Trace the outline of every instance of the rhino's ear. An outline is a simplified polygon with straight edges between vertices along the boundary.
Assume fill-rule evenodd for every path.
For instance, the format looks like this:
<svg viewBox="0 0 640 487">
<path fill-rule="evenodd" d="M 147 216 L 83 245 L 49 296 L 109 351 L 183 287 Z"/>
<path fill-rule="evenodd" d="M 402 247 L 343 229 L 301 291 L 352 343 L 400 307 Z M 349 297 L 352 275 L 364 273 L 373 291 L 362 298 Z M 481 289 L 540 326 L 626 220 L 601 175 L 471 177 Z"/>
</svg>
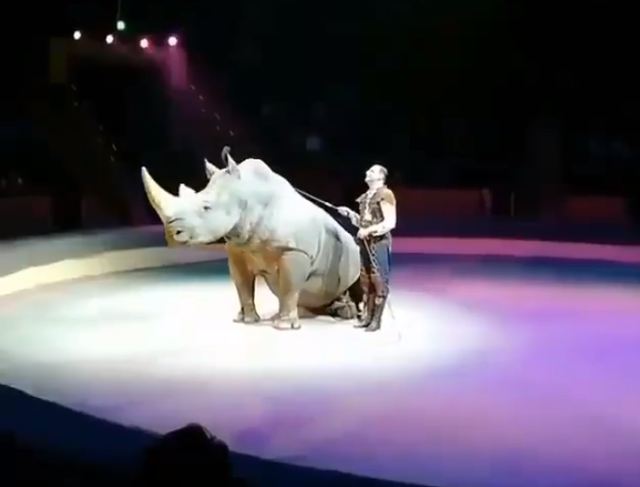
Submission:
<svg viewBox="0 0 640 487">
<path fill-rule="evenodd" d="M 226 170 L 228 174 L 235 176 L 239 176 L 240 173 L 238 165 L 231 155 L 230 151 L 230 147 L 226 146 L 222 152 L 222 158 L 224 162 L 228 165 Z"/>
<path fill-rule="evenodd" d="M 229 146 L 225 146 L 221 152 L 221 159 L 223 163 L 223 164 L 227 165 L 228 161 L 231 157 L 231 149 Z"/>
<path fill-rule="evenodd" d="M 216 174 L 222 171 L 220 169 L 210 162 L 205 158 L 205 172 L 208 179 L 210 179 Z"/>
<path fill-rule="evenodd" d="M 181 197 L 191 196 L 196 194 L 195 190 L 183 184 L 180 184 L 179 189 L 178 195 Z"/>
</svg>

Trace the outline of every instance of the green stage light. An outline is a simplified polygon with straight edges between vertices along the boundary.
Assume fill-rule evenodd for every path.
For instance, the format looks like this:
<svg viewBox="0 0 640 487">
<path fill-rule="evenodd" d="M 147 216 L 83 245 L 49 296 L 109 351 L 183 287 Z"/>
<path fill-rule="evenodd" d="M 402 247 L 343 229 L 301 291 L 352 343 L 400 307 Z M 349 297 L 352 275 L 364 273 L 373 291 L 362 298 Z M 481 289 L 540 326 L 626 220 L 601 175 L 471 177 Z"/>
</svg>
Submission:
<svg viewBox="0 0 640 487">
<path fill-rule="evenodd" d="M 118 21 L 117 22 L 117 30 L 120 31 L 124 31 L 126 27 L 126 25 L 124 21 L 120 20 Z"/>
</svg>

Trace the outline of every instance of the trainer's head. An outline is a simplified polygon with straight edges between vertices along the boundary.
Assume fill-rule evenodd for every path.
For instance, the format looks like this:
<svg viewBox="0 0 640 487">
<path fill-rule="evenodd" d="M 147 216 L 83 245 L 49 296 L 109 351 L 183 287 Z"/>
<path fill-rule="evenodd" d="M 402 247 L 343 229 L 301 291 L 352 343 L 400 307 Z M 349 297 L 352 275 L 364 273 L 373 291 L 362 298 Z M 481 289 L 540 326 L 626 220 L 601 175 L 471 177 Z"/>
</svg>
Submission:
<svg viewBox="0 0 640 487">
<path fill-rule="evenodd" d="M 370 186 L 377 186 L 385 184 L 387 178 L 388 172 L 386 168 L 380 164 L 373 164 L 367 171 L 365 175 L 365 182 Z"/>
</svg>

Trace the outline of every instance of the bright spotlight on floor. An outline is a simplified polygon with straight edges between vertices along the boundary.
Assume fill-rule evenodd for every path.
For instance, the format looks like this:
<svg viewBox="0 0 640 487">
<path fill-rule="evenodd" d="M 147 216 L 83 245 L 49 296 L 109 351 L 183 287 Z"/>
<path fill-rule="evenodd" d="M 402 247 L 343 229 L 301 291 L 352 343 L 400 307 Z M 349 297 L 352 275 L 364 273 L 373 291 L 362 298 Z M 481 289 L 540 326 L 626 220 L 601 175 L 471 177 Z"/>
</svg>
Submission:
<svg viewBox="0 0 640 487">
<path fill-rule="evenodd" d="M 105 40 L 107 44 L 111 44 L 113 43 L 115 39 L 113 35 L 110 34 L 106 36 Z"/>
<path fill-rule="evenodd" d="M 178 42 L 177 38 L 174 36 L 170 36 L 167 40 L 168 45 L 171 46 L 176 46 Z"/>
<path fill-rule="evenodd" d="M 82 35 L 80 31 L 75 31 L 73 34 L 73 38 L 76 40 L 78 40 L 80 39 Z"/>
<path fill-rule="evenodd" d="M 142 39 L 141 39 L 139 44 L 141 48 L 145 49 L 149 47 L 149 43 L 148 39 L 144 38 Z"/>
</svg>

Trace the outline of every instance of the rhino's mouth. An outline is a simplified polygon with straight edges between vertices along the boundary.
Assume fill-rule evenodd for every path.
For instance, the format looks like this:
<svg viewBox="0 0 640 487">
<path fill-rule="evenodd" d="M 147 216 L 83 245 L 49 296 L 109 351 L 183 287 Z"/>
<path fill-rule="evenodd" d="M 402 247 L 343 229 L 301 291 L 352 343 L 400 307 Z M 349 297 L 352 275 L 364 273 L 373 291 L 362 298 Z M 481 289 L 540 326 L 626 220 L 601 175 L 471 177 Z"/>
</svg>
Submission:
<svg viewBox="0 0 640 487">
<path fill-rule="evenodd" d="M 219 238 L 217 239 L 209 239 L 205 240 L 205 239 L 192 240 L 186 244 L 188 244 L 198 246 L 206 246 L 220 244 L 224 244 L 227 240 L 223 238 Z"/>
<path fill-rule="evenodd" d="M 217 245 L 226 243 L 226 240 L 222 238 L 216 240 L 212 240 L 193 242 L 193 245 L 200 246 L 206 246 Z"/>
<path fill-rule="evenodd" d="M 232 229 L 224 235 L 220 240 L 224 242 L 238 242 L 242 240 L 242 236 L 235 226 Z"/>
</svg>

